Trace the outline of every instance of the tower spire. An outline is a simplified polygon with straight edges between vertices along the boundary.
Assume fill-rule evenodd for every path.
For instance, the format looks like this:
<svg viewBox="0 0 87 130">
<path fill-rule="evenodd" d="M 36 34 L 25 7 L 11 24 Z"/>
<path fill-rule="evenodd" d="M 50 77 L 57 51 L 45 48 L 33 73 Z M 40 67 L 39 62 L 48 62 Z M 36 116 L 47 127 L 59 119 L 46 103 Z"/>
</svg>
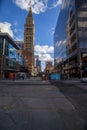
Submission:
<svg viewBox="0 0 87 130">
<path fill-rule="evenodd" d="M 24 48 L 23 55 L 25 59 L 26 65 L 29 69 L 31 73 L 32 74 L 33 74 L 34 66 L 34 22 L 32 14 L 32 10 L 31 5 L 30 6 L 31 0 L 28 5 L 29 6 L 29 10 L 28 14 L 26 18 L 26 21 L 24 27 Z"/>
<path fill-rule="evenodd" d="M 32 17 L 32 9 L 30 5 L 29 10 L 29 17 Z"/>
</svg>

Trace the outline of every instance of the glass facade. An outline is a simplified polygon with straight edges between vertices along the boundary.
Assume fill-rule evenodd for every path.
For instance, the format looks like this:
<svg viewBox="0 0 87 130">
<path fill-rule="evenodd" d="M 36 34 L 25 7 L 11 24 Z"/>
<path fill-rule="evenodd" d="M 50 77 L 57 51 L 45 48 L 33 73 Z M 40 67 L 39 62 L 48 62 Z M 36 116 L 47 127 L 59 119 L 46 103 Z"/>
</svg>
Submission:
<svg viewBox="0 0 87 130">
<path fill-rule="evenodd" d="M 5 56 L 8 58 L 11 58 L 15 60 L 18 60 L 18 53 L 17 53 L 17 49 L 15 49 L 15 47 L 7 39 L 5 39 L 5 47 L 4 47 L 4 38 L 3 37 L 0 37 L 0 53 L 2 55 L 4 53 Z M 4 50 L 3 50 L 4 49 Z M 3 52 L 4 51 L 4 52 Z"/>
<path fill-rule="evenodd" d="M 0 36 L 0 77 L 8 78 L 10 73 L 14 73 L 13 74 L 18 71 L 19 71 L 19 66 L 22 65 L 23 65 L 23 58 L 18 54 L 18 50 L 19 48 L 11 38 L 8 34 L 1 33 Z"/>
<path fill-rule="evenodd" d="M 68 16 L 68 6 L 69 2 L 66 1 L 68 0 L 64 0 L 62 4 L 62 10 L 61 8 L 57 23 L 54 35 L 54 62 L 55 66 L 60 62 L 66 59 L 66 47 L 67 37 L 67 33 L 66 29 Z"/>
<path fill-rule="evenodd" d="M 57 65 L 57 69 L 61 70 L 58 72 L 62 73 L 69 74 L 70 77 L 75 77 L 80 76 L 80 77 L 86 74 L 87 76 L 87 69 L 83 69 L 86 68 L 87 68 L 87 0 L 63 0 L 62 3 L 62 8 L 60 11 L 60 12 L 57 23 L 54 35 L 54 62 L 55 68 Z"/>
<path fill-rule="evenodd" d="M 5 65 L 6 68 L 13 68 L 14 69 L 15 68 L 16 69 L 16 62 L 18 61 L 19 55 L 18 55 L 17 51 L 15 48 L 7 39 L 5 39 L 3 37 L 0 37 L 0 50 L 1 50 L 1 54 L 5 55 L 6 58 Z M 5 41 L 4 41 L 5 40 Z M 5 43 L 4 42 L 5 42 Z M 2 49 L 1 48 L 2 48 Z"/>
</svg>

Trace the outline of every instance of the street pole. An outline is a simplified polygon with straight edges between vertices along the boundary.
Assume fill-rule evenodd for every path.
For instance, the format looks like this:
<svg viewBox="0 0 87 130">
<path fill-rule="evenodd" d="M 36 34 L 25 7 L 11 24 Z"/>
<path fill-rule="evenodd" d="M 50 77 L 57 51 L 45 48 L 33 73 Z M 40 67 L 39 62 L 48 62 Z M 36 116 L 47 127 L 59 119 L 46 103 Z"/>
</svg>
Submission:
<svg viewBox="0 0 87 130">
<path fill-rule="evenodd" d="M 81 51 L 80 53 L 80 58 L 79 62 L 80 74 L 80 79 L 82 79 L 82 62 Z"/>
<path fill-rule="evenodd" d="M 82 62 L 80 62 L 80 77 L 82 80 Z"/>
</svg>

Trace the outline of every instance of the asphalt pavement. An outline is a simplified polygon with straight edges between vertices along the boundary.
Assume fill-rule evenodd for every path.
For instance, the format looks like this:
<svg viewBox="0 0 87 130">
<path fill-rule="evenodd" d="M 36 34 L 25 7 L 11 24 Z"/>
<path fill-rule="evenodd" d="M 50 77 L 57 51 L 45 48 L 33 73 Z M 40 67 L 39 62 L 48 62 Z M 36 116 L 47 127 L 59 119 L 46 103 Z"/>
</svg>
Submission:
<svg viewBox="0 0 87 130">
<path fill-rule="evenodd" d="M 33 79 L 17 80 L 13 80 L 15 81 L 10 80 L 6 80 L 0 81 L 0 130 L 86 130 L 85 127 L 84 119 L 79 114 L 76 109 L 75 105 L 73 104 L 71 100 L 69 100 L 66 96 L 59 88 L 64 86 L 64 83 L 62 84 L 58 82 L 56 87 L 55 85 L 50 83 L 50 81 L 41 80 L 40 78 L 31 78 Z"/>
</svg>

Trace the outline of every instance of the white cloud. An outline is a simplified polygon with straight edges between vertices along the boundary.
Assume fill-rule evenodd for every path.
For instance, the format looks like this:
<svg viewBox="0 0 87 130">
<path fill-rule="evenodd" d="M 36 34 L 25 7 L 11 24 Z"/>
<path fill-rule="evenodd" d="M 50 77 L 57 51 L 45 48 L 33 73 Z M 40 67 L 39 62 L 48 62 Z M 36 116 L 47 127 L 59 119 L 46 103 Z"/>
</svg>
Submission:
<svg viewBox="0 0 87 130">
<path fill-rule="evenodd" d="M 62 0 L 55 0 L 55 2 L 51 1 L 51 4 L 49 4 L 49 1 L 51 0 L 13 0 L 15 4 L 19 7 L 24 10 L 27 10 L 28 12 L 30 5 L 32 8 L 33 13 L 38 14 L 42 12 L 45 12 L 47 8 L 48 9 L 51 9 L 56 7 L 62 3 Z"/>
<path fill-rule="evenodd" d="M 20 35 L 22 31 L 21 29 L 14 28 L 14 30 L 12 30 L 11 26 L 12 28 L 12 24 L 7 22 L 0 22 L 0 28 L 2 33 L 7 33 L 13 38 L 15 38 L 13 39 L 17 41 L 20 40 L 18 41 L 23 40 L 23 37 Z"/>
<path fill-rule="evenodd" d="M 27 12 L 30 5 L 32 7 L 32 11 L 37 14 L 39 14 L 41 12 L 45 12 L 46 8 L 47 8 L 47 4 L 48 0 L 14 0 L 14 2 L 16 5 L 22 9 L 27 10 Z M 30 3 L 30 4 L 29 5 L 29 3 Z"/>
<path fill-rule="evenodd" d="M 62 0 L 57 0 L 57 1 L 53 3 L 53 7 L 56 7 L 62 3 Z"/>
<path fill-rule="evenodd" d="M 44 46 L 36 45 L 35 47 L 35 51 L 39 53 L 46 53 L 48 48 L 47 44 L 46 46 Z"/>
<path fill-rule="evenodd" d="M 36 45 L 35 48 L 35 55 L 38 55 L 40 60 L 43 61 L 53 61 L 54 60 L 51 56 L 52 53 L 54 53 L 54 48 L 55 47 L 46 45 L 44 46 Z"/>
<path fill-rule="evenodd" d="M 63 45 L 65 45 L 67 41 L 66 38 L 65 40 L 61 40 L 56 42 L 55 46 L 57 47 L 61 47 L 59 46 L 63 47 Z"/>
<path fill-rule="evenodd" d="M 23 40 L 23 38 L 20 34 L 22 30 L 20 29 L 15 28 L 13 31 L 11 27 L 12 27 L 12 24 L 7 22 L 0 22 L 0 28 L 2 33 L 7 33 L 13 38 L 16 40 Z M 19 34 L 18 35 L 18 33 L 19 33 Z M 14 34 L 15 34 L 15 35 L 14 36 Z"/>
<path fill-rule="evenodd" d="M 39 55 L 39 59 L 42 61 L 53 61 L 53 59 L 50 54 L 41 54 L 43 55 Z"/>
<path fill-rule="evenodd" d="M 57 6 L 62 4 L 62 0 L 54 0 L 56 1 L 52 3 L 49 8 L 50 9 L 57 7 Z"/>
<path fill-rule="evenodd" d="M 66 44 L 67 40 L 66 38 L 63 42 L 63 44 Z"/>
<path fill-rule="evenodd" d="M 54 48 L 55 47 L 46 45 L 44 46 L 36 45 L 35 48 L 35 52 L 47 54 L 45 53 L 54 53 Z"/>
<path fill-rule="evenodd" d="M 12 24 L 11 26 L 11 23 L 5 22 L 1 23 L 0 21 L 0 27 L 2 32 L 9 33 L 10 36 L 13 37 L 13 32 L 11 28 Z"/>
<path fill-rule="evenodd" d="M 36 53 L 34 54 L 39 56 L 39 60 L 44 61 L 42 62 L 49 61 L 54 61 L 54 60 L 51 56 L 50 54 L 46 54 L 38 53 L 34 52 Z"/>
<path fill-rule="evenodd" d="M 54 47 L 52 46 L 50 46 L 47 51 L 47 53 L 54 53 Z"/>
</svg>

